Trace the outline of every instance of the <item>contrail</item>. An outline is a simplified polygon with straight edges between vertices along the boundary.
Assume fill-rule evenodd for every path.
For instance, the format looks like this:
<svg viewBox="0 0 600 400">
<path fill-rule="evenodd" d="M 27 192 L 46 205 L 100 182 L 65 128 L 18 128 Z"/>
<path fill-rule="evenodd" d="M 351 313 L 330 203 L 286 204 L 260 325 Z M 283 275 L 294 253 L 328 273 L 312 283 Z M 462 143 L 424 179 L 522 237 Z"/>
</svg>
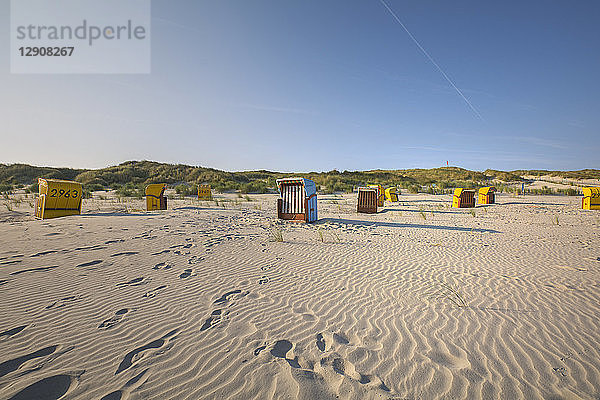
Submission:
<svg viewBox="0 0 600 400">
<path fill-rule="evenodd" d="M 406 32 L 412 40 L 418 47 L 427 58 L 437 69 L 443 76 L 446 80 L 456 91 L 469 107 L 476 115 L 480 120 L 485 122 L 481 115 L 472 104 L 465 96 L 462 92 L 453 82 L 448 76 L 429 54 L 421 45 L 401 21 L 397 15 L 394 12 L 387 4 L 384 0 L 380 0 L 380 1 L 393 17 L 400 25 Z"/>
</svg>

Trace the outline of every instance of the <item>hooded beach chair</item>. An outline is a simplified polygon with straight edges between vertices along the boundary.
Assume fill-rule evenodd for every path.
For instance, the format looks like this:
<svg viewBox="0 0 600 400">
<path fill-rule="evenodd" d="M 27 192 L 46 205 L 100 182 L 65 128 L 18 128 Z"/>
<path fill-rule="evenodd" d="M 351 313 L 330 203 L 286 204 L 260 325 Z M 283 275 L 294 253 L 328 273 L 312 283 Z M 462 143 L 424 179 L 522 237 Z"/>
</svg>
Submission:
<svg viewBox="0 0 600 400">
<path fill-rule="evenodd" d="M 162 210 L 167 210 L 167 198 L 163 195 L 167 185 L 162 183 L 160 184 L 151 184 L 146 187 L 145 192 L 146 199 L 147 205 L 147 211 Z"/>
<path fill-rule="evenodd" d="M 390 187 L 386 189 L 385 190 L 385 199 L 391 202 L 397 202 L 398 200 L 397 188 L 395 187 Z"/>
<path fill-rule="evenodd" d="M 484 187 L 479 189 L 478 194 L 478 204 L 494 204 L 495 202 L 495 194 L 496 188 L 492 186 L 488 187 Z"/>
<path fill-rule="evenodd" d="M 200 184 L 202 185 L 198 185 L 198 200 L 212 200 L 211 186 L 207 184 Z"/>
<path fill-rule="evenodd" d="M 285 178 L 276 180 L 279 196 L 277 203 L 277 214 L 279 219 L 303 222 L 313 222 L 317 220 L 317 196 L 315 183 L 311 180 L 303 178 Z"/>
<path fill-rule="evenodd" d="M 600 187 L 584 187 L 583 190 L 582 209 L 589 210 L 600 210 Z"/>
<path fill-rule="evenodd" d="M 377 203 L 378 207 L 383 207 L 384 205 L 385 199 L 385 195 L 384 190 L 382 185 L 376 185 L 372 184 L 374 185 L 369 185 L 366 187 L 372 188 L 376 188 L 377 190 Z"/>
<path fill-rule="evenodd" d="M 461 188 L 457 188 L 454 192 L 453 198 L 452 207 L 457 208 L 470 208 L 475 207 L 475 191 Z"/>
<path fill-rule="evenodd" d="M 77 182 L 63 180 L 59 180 L 38 178 L 39 194 L 35 201 L 35 217 L 42 219 L 46 219 L 81 214 L 82 202 L 82 185 Z"/>
<path fill-rule="evenodd" d="M 360 213 L 377 213 L 378 201 L 378 189 L 373 187 L 358 187 L 357 212 Z"/>
</svg>

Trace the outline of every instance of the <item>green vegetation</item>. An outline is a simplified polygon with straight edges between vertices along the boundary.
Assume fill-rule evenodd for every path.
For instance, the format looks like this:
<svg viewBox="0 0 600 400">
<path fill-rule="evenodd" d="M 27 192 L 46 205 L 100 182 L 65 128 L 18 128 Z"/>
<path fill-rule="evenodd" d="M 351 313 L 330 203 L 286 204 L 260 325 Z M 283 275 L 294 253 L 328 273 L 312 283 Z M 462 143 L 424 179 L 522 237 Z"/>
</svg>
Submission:
<svg viewBox="0 0 600 400">
<path fill-rule="evenodd" d="M 592 169 L 584 169 L 577 171 L 559 171 L 537 170 L 520 170 L 512 171 L 512 173 L 522 176 L 527 176 L 527 175 L 539 177 L 545 175 L 549 176 L 562 178 L 567 179 L 600 179 L 600 170 Z"/>
<path fill-rule="evenodd" d="M 179 195 L 196 195 L 198 184 L 209 183 L 216 192 L 237 191 L 244 193 L 265 193 L 276 190 L 276 179 L 293 176 L 299 176 L 313 180 L 317 185 L 320 193 L 351 192 L 355 187 L 367 184 L 380 184 L 386 187 L 397 186 L 411 193 L 423 192 L 447 193 L 454 187 L 474 188 L 483 186 L 494 185 L 502 192 L 514 193 L 521 189 L 505 184 L 525 181 L 521 176 L 530 175 L 536 176 L 549 175 L 573 179 L 595 178 L 600 180 L 600 170 L 562 171 L 527 171 L 523 170 L 507 172 L 488 169 L 484 172 L 472 171 L 456 167 L 447 167 L 431 169 L 381 170 L 363 171 L 338 171 L 298 173 L 284 173 L 261 170 L 257 171 L 230 172 L 209 168 L 184 165 L 167 164 L 148 161 L 128 161 L 116 166 L 94 170 L 63 168 L 37 167 L 22 164 L 0 165 L 0 182 L 2 190 L 11 190 L 16 186 L 31 185 L 25 190 L 37 193 L 37 177 L 73 180 L 81 182 L 87 192 L 109 189 L 117 190 L 119 195 L 137 197 L 143 195 L 143 188 L 149 183 L 166 183 L 175 188 Z M 571 195 L 578 194 L 577 188 L 557 192 Z M 555 193 L 550 188 L 539 193 Z"/>
<path fill-rule="evenodd" d="M 145 193 L 145 188 L 143 184 L 138 184 L 128 183 L 122 186 L 117 184 L 115 188 L 116 190 L 116 194 L 120 197 L 131 197 L 140 198 L 144 197 Z"/>
<path fill-rule="evenodd" d="M 12 191 L 13 189 L 13 185 L 11 184 L 1 183 L 0 186 L 0 193 L 8 193 Z"/>
<path fill-rule="evenodd" d="M 196 196 L 198 195 L 198 191 L 197 187 L 191 186 L 187 184 L 180 184 L 175 187 L 176 193 L 183 196 L 188 196 L 192 195 Z"/>
</svg>

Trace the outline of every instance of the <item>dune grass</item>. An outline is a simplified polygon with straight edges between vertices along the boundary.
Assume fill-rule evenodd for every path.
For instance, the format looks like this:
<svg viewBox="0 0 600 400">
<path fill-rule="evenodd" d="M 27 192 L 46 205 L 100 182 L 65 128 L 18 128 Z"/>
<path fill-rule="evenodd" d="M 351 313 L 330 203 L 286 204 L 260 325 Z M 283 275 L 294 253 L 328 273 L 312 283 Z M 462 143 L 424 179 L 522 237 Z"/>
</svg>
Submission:
<svg viewBox="0 0 600 400">
<path fill-rule="evenodd" d="M 271 241 L 276 242 L 284 242 L 283 234 L 280 228 L 274 225 L 270 227 Z"/>
<path fill-rule="evenodd" d="M 449 301 L 453 305 L 460 308 L 468 307 L 468 304 L 465 298 L 456 285 L 443 281 L 436 281 L 433 286 L 434 293 L 429 296 L 430 299 L 437 300 L 444 300 Z"/>
<path fill-rule="evenodd" d="M 325 243 L 327 239 L 327 235 L 331 237 L 332 242 L 336 243 L 340 243 L 340 239 L 337 233 L 333 230 L 324 230 L 320 225 L 317 229 L 317 238 L 319 242 Z"/>
</svg>

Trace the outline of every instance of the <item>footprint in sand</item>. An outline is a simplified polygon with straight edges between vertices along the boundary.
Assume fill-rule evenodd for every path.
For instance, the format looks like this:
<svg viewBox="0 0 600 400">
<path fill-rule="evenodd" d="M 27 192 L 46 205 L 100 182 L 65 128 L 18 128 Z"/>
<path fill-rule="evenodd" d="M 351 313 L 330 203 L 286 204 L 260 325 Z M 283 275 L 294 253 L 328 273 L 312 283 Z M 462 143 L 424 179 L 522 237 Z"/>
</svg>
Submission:
<svg viewBox="0 0 600 400">
<path fill-rule="evenodd" d="M 149 369 L 145 369 L 145 370 L 138 374 L 128 381 L 125 384 L 122 389 L 114 391 L 102 397 L 100 400 L 119 400 L 127 398 L 128 394 L 140 387 L 146 381 L 148 377 L 146 375 Z"/>
<path fill-rule="evenodd" d="M 164 269 L 162 270 L 167 270 L 172 268 L 173 267 L 169 264 L 165 262 L 163 262 L 156 264 L 152 269 L 157 270 Z"/>
<path fill-rule="evenodd" d="M 128 251 L 126 252 L 122 252 L 113 254 L 111 257 L 126 256 L 135 255 L 139 253 L 135 251 Z"/>
<path fill-rule="evenodd" d="M 291 367 L 296 368 L 301 368 L 301 367 L 298 361 L 298 356 L 295 356 L 294 359 L 287 358 L 287 354 L 293 347 L 292 343 L 287 340 L 277 340 L 273 346 L 270 351 L 270 354 L 275 357 L 285 359 Z"/>
<path fill-rule="evenodd" d="M 439 343 L 428 355 L 428 356 L 432 362 L 443 366 L 450 369 L 462 369 L 467 368 L 472 366 L 468 360 L 467 355 L 465 351 L 459 348 L 457 349 L 459 353 L 458 355 L 451 354 L 449 350 L 444 343 Z"/>
<path fill-rule="evenodd" d="M 173 337 L 178 331 L 178 329 L 175 329 L 160 338 L 148 343 L 133 350 L 126 354 L 126 355 L 116 370 L 115 375 L 129 368 L 133 365 L 133 360 L 138 361 L 143 357 L 140 354 L 148 350 L 153 349 L 158 349 L 162 347 L 167 343 L 175 337 Z"/>
<path fill-rule="evenodd" d="M 323 334 L 319 333 L 318 335 L 317 333 L 316 340 L 317 338 L 316 344 L 319 350 L 323 352 L 326 350 L 326 342 L 323 336 Z"/>
<path fill-rule="evenodd" d="M 125 314 L 129 312 L 129 309 L 124 308 L 117 311 L 114 316 L 102 322 L 98 327 L 98 329 L 108 329 L 112 327 L 121 321 Z"/>
<path fill-rule="evenodd" d="M 195 276 L 196 274 L 193 269 L 185 269 L 184 272 L 179 275 L 180 280 L 181 279 L 186 279 Z"/>
<path fill-rule="evenodd" d="M 108 248 L 106 246 L 98 245 L 93 245 L 91 246 L 87 246 L 74 248 L 73 251 L 80 251 L 95 250 L 99 250 Z"/>
<path fill-rule="evenodd" d="M 9 274 L 9 275 L 14 276 L 25 273 L 33 272 L 37 272 L 48 271 L 59 267 L 57 266 L 49 266 L 47 267 L 41 267 L 33 268 L 22 270 L 16 271 Z"/>
<path fill-rule="evenodd" d="M 14 264 L 21 263 L 22 260 L 9 260 L 11 261 L 6 261 L 0 262 L 0 265 L 3 266 Z"/>
<path fill-rule="evenodd" d="M 254 355 L 257 356 L 261 353 L 260 352 L 264 350 L 267 346 L 265 345 L 261 346 L 260 346 L 256 348 L 253 352 Z"/>
<path fill-rule="evenodd" d="M 28 325 L 23 325 L 18 327 L 10 329 L 0 333 L 0 338 L 9 338 L 19 333 L 25 329 Z"/>
<path fill-rule="evenodd" d="M 81 268 L 88 267 L 92 266 L 97 265 L 103 262 L 103 260 L 94 260 L 92 261 L 80 264 L 75 266 L 75 268 Z"/>
<path fill-rule="evenodd" d="M 321 359 L 320 363 L 322 367 L 330 367 L 335 372 L 359 383 L 363 385 L 368 385 L 377 388 L 389 393 L 391 391 L 387 385 L 378 377 L 374 375 L 359 373 L 356 369 L 353 363 L 338 354 L 334 353 Z"/>
<path fill-rule="evenodd" d="M 566 368 L 564 367 L 555 367 L 557 368 L 553 368 L 553 371 L 559 374 L 564 377 L 568 376 L 568 372 Z"/>
<path fill-rule="evenodd" d="M 146 298 L 150 298 L 154 297 L 158 294 L 164 289 L 167 288 L 167 285 L 162 285 L 158 287 L 145 293 L 142 297 Z"/>
<path fill-rule="evenodd" d="M 45 307 L 45 309 L 54 309 L 63 307 L 74 301 L 80 300 L 81 296 L 67 296 L 69 297 L 62 298 Z"/>
<path fill-rule="evenodd" d="M 193 264 L 198 263 L 204 260 L 203 258 L 197 256 L 193 256 L 188 259 L 188 264 Z"/>
<path fill-rule="evenodd" d="M 217 324 L 222 320 L 222 316 L 224 315 L 220 309 L 215 309 L 217 310 L 212 311 L 211 315 L 207 318 L 202 326 L 201 325 L 200 331 L 204 331 L 212 327 Z"/>
<path fill-rule="evenodd" d="M 316 344 L 319 349 L 323 352 L 331 350 L 332 346 L 334 342 L 339 344 L 346 345 L 350 343 L 346 335 L 342 333 L 336 333 L 327 331 L 317 334 L 316 339 L 317 339 Z"/>
<path fill-rule="evenodd" d="M 56 250 L 48 250 L 50 251 L 45 251 L 30 255 L 30 257 L 39 257 L 44 255 L 53 254 L 59 252 Z"/>
<path fill-rule="evenodd" d="M 126 241 L 123 239 L 117 239 L 115 240 L 109 240 L 104 243 L 106 244 L 110 244 L 122 242 Z"/>
<path fill-rule="evenodd" d="M 28 361 L 36 358 L 45 357 L 55 352 L 58 347 L 57 345 L 53 345 L 55 346 L 50 346 L 17 358 L 6 361 L 0 364 L 0 378 L 12 372 L 17 370 L 21 365 Z"/>
<path fill-rule="evenodd" d="M 70 375 L 62 374 L 48 377 L 36 382 L 20 391 L 11 397 L 9 400 L 42 399 L 60 399 L 67 393 L 77 378 Z"/>
<path fill-rule="evenodd" d="M 119 283 L 115 286 L 119 287 L 130 286 L 138 286 L 146 284 L 151 280 L 149 278 L 139 277 L 126 282 Z"/>
<path fill-rule="evenodd" d="M 231 300 L 236 294 L 240 294 L 241 292 L 241 290 L 233 290 L 225 293 L 219 298 L 216 300 L 215 300 L 213 304 L 223 304 Z"/>
</svg>

